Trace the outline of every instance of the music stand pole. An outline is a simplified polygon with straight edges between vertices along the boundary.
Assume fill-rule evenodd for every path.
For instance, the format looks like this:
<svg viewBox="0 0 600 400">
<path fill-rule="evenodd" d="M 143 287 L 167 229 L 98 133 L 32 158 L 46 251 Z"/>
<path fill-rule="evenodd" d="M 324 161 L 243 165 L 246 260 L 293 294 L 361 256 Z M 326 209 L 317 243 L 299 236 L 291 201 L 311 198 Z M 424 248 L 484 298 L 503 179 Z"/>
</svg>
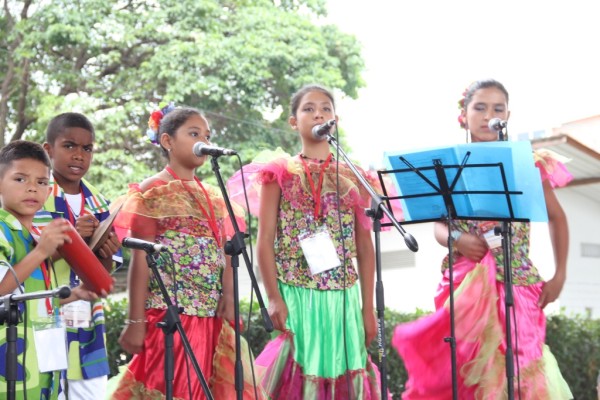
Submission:
<svg viewBox="0 0 600 400">
<path fill-rule="evenodd" d="M 510 400 L 514 399 L 514 355 L 512 343 L 512 332 L 510 316 L 510 312 L 514 305 L 513 287 L 511 265 L 511 261 L 512 225 L 506 221 L 502 221 L 501 227 L 494 227 L 496 235 L 500 234 L 502 238 L 504 280 L 505 298 L 505 318 L 506 340 L 506 350 L 505 357 L 508 399 Z"/>
<path fill-rule="evenodd" d="M 453 267 L 453 239 L 450 233 L 451 232 L 453 219 L 456 215 L 456 211 L 454 205 L 451 194 L 452 190 L 448 183 L 441 160 L 435 158 L 433 162 L 441 193 L 443 198 L 447 213 L 448 239 L 448 262 L 449 284 L 449 300 L 450 322 L 450 336 L 445 338 L 444 341 L 449 343 L 451 352 L 451 368 L 452 390 L 452 396 L 453 400 L 458 400 L 458 387 L 457 364 L 456 346 L 455 323 Z"/>
<path fill-rule="evenodd" d="M 241 329 L 240 324 L 238 276 L 239 258 L 239 254 L 243 255 L 252 284 L 256 293 L 266 331 L 270 333 L 273 329 L 273 325 L 267 311 L 247 253 L 244 240 L 245 234 L 240 231 L 229 197 L 227 193 L 218 162 L 218 156 L 213 155 L 211 159 L 211 164 L 216 177 L 233 227 L 235 232 L 231 240 L 227 241 L 225 245 L 225 253 L 231 256 L 231 264 L 233 271 L 234 299 L 234 314 L 235 346 L 236 350 L 235 365 L 235 381 L 236 395 L 238 400 L 243 399 L 243 368 L 241 358 Z"/>
<path fill-rule="evenodd" d="M 380 240 L 379 233 L 381 229 L 381 219 L 384 213 L 403 236 L 407 247 L 414 252 L 418 251 L 418 244 L 412 235 L 404 230 L 395 218 L 392 213 L 383 203 L 382 199 L 358 170 L 351 161 L 332 135 L 328 134 L 327 137 L 329 144 L 333 145 L 342 156 L 348 166 L 372 198 L 371 208 L 365 213 L 373 219 L 373 229 L 375 233 L 376 281 L 375 289 L 376 293 L 376 303 L 378 326 L 378 349 L 380 360 L 381 392 L 382 399 L 387 399 L 387 372 L 385 348 L 384 294 L 381 269 L 381 259 Z"/>
<path fill-rule="evenodd" d="M 173 400 L 174 359 L 173 350 L 173 335 L 176 329 L 179 333 L 186 355 L 190 358 L 192 365 L 201 384 L 202 388 L 207 400 L 214 400 L 212 395 L 183 328 L 179 316 L 179 310 L 172 302 L 158 270 L 156 259 L 153 252 L 147 252 L 146 259 L 149 267 L 153 273 L 167 307 L 163 321 L 156 325 L 160 327 L 164 334 L 165 352 L 165 369 L 164 373 L 165 381 L 165 398 L 168 400 Z"/>
</svg>

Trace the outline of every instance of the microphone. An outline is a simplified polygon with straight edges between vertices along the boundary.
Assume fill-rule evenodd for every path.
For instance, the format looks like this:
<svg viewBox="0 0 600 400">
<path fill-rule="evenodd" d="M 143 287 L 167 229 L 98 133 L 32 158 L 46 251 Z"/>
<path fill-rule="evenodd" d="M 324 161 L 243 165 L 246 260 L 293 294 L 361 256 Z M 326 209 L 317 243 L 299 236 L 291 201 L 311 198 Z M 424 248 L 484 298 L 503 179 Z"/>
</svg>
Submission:
<svg viewBox="0 0 600 400">
<path fill-rule="evenodd" d="M 492 131 L 498 133 L 502 130 L 506 128 L 507 124 L 507 121 L 502 120 L 499 118 L 494 118 L 490 120 L 488 124 L 488 128 Z"/>
<path fill-rule="evenodd" d="M 147 252 L 151 254 L 157 252 L 166 251 L 167 249 L 166 247 L 160 244 L 155 243 L 135 238 L 125 237 L 122 241 L 122 246 L 127 248 L 134 249 L 142 250 Z"/>
<path fill-rule="evenodd" d="M 196 156 L 200 157 L 202 156 L 209 155 L 214 157 L 218 157 L 224 155 L 236 155 L 238 154 L 235 150 L 209 145 L 203 142 L 196 142 L 193 147 L 193 152 Z"/>
<path fill-rule="evenodd" d="M 336 119 L 332 119 L 320 125 L 315 125 L 312 129 L 312 133 L 314 138 L 319 139 L 323 139 L 329 134 L 331 127 L 335 125 L 336 123 Z"/>
<path fill-rule="evenodd" d="M 56 297 L 62 299 L 68 298 L 71 294 L 71 289 L 67 286 L 64 285 L 52 290 L 31 292 L 30 293 L 16 294 L 10 295 L 10 299 L 15 302 L 20 302 L 37 299 L 47 298 L 52 297 Z"/>
</svg>

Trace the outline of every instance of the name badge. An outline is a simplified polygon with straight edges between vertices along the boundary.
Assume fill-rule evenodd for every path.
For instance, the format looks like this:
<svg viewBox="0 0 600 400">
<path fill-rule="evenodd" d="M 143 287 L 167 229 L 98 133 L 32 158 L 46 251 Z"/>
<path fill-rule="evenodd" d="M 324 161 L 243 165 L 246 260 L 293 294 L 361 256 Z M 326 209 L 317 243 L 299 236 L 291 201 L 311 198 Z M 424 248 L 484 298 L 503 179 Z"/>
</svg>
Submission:
<svg viewBox="0 0 600 400">
<path fill-rule="evenodd" d="M 487 243 L 489 248 L 492 249 L 496 248 L 501 246 L 502 241 L 502 237 L 500 235 L 496 235 L 493 229 L 492 230 L 485 232 L 483 236 Z"/>
<path fill-rule="evenodd" d="M 34 337 L 38 366 L 40 372 L 48 372 L 67 369 L 68 365 L 67 350 L 67 338 L 65 328 L 59 324 L 53 319 L 46 321 L 35 321 L 33 324 Z"/>
<path fill-rule="evenodd" d="M 65 326 L 71 328 L 89 328 L 91 325 L 91 304 L 89 301 L 79 300 L 63 305 L 62 308 L 62 316 Z"/>
<path fill-rule="evenodd" d="M 307 262 L 312 275 L 328 271 L 341 265 L 338 255 L 330 235 L 326 227 L 324 226 L 313 233 L 307 233 L 299 235 L 299 241 L 305 258 Z"/>
</svg>

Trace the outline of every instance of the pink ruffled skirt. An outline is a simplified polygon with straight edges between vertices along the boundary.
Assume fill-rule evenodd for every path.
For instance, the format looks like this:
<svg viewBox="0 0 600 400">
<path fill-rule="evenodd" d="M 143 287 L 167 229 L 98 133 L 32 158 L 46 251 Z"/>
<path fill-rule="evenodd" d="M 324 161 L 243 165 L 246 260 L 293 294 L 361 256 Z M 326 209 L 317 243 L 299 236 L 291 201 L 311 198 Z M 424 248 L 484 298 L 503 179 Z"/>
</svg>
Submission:
<svg viewBox="0 0 600 400">
<path fill-rule="evenodd" d="M 489 253 L 477 264 L 463 257 L 459 258 L 453 268 L 455 287 L 454 304 L 458 386 L 459 399 L 507 399 L 505 363 L 506 344 L 505 323 L 505 296 L 504 283 L 496 280 L 496 265 L 493 257 Z M 443 340 L 450 335 L 449 285 L 448 270 L 446 270 L 435 300 L 437 312 L 416 321 L 398 326 L 395 330 L 392 343 L 404 361 L 409 376 L 402 399 L 452 399 L 452 371 L 450 345 Z M 513 286 L 515 319 L 511 319 L 513 350 L 515 357 L 515 393 L 518 389 L 517 374 L 520 374 L 520 399 L 572 399 L 572 395 L 561 374 L 555 359 L 545 344 L 545 314 L 537 304 L 543 283 L 529 286 Z"/>
</svg>

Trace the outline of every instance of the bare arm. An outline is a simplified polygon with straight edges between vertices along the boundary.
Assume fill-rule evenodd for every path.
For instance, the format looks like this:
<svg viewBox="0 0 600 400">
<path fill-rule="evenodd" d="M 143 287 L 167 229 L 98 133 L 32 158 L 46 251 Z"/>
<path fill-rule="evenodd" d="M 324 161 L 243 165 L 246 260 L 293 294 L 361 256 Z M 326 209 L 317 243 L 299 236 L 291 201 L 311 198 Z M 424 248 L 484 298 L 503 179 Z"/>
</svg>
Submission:
<svg viewBox="0 0 600 400">
<path fill-rule="evenodd" d="M 13 266 L 15 272 L 20 283 L 24 282 L 42 263 L 45 260 L 53 255 L 58 247 L 71 240 L 66 233 L 68 230 L 72 229 L 66 220 L 61 219 L 51 221 L 43 230 L 38 244 L 20 262 Z M 0 282 L 0 294 L 8 294 L 14 291 L 17 287 L 14 277 L 11 273 L 7 273 Z"/>
<path fill-rule="evenodd" d="M 439 222 L 435 222 L 434 225 L 434 235 L 437 242 L 441 245 L 445 247 L 449 246 L 448 245 L 448 235 L 449 233 L 447 225 L 443 223 Z"/>
<path fill-rule="evenodd" d="M 355 235 L 357 254 L 358 271 L 360 282 L 363 320 L 365 331 L 365 345 L 368 346 L 374 338 L 376 334 L 376 324 L 373 304 L 373 300 L 375 275 L 375 253 L 370 231 L 364 228 L 357 219 L 355 223 Z"/>
<path fill-rule="evenodd" d="M 567 262 L 569 239 L 568 225 L 566 216 L 549 182 L 544 180 L 543 186 L 548 216 L 548 225 L 554 254 L 555 264 L 555 274 L 550 280 L 546 282 L 539 300 L 539 305 L 543 308 L 548 304 L 556 300 L 560 294 L 566 278 Z"/>
<path fill-rule="evenodd" d="M 231 256 L 226 256 L 226 265 L 222 277 L 222 294 L 217 307 L 217 314 L 218 316 L 227 320 L 233 322 L 235 318 L 234 302 L 233 271 L 231 264 Z M 223 238 L 223 243 L 225 243 L 225 238 Z"/>
<path fill-rule="evenodd" d="M 473 234 L 462 232 L 458 239 L 454 240 L 453 245 L 456 250 L 462 255 L 474 261 L 479 261 L 484 257 L 488 250 L 487 242 L 483 238 Z M 434 225 L 434 235 L 437 242 L 444 247 L 448 247 L 448 237 L 449 233 L 447 225 L 437 221 Z"/>
<path fill-rule="evenodd" d="M 268 311 L 273 323 L 275 329 L 284 331 L 287 317 L 287 308 L 282 298 L 278 288 L 277 277 L 277 269 L 275 261 L 274 243 L 276 236 L 279 205 L 281 190 L 276 181 L 262 186 L 261 193 L 259 226 L 257 238 L 257 256 L 263 282 L 269 300 Z"/>
</svg>

